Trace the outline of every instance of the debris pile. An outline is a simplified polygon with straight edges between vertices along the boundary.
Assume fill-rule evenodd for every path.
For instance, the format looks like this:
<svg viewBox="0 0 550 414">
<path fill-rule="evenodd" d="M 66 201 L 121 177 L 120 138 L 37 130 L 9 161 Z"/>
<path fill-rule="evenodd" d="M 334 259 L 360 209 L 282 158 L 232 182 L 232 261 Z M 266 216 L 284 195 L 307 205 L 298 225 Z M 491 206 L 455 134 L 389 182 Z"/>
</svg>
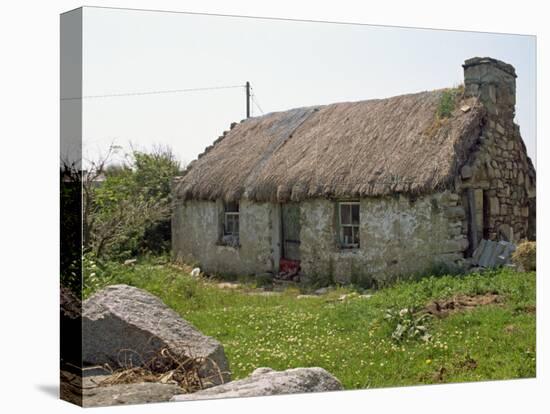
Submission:
<svg viewBox="0 0 550 414">
<path fill-rule="evenodd" d="M 287 259 L 280 259 L 279 266 L 279 273 L 275 277 L 280 280 L 289 281 L 299 282 L 300 278 L 299 271 L 300 273 L 300 261 Z"/>
<path fill-rule="evenodd" d="M 494 241 L 482 239 L 479 245 L 472 255 L 472 265 L 484 268 L 493 268 L 510 264 L 512 254 L 516 249 L 515 244 L 505 241 Z"/>
</svg>

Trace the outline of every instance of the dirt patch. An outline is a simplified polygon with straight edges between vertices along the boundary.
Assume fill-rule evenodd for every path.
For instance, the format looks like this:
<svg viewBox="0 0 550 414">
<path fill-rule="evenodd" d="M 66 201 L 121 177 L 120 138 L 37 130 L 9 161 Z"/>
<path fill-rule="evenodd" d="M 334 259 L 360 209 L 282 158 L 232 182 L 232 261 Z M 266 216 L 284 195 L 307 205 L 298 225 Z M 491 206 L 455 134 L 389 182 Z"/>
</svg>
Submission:
<svg viewBox="0 0 550 414">
<path fill-rule="evenodd" d="M 532 305 L 526 305 L 528 306 L 524 306 L 519 309 L 522 312 L 532 314 L 536 314 L 536 306 Z"/>
<path fill-rule="evenodd" d="M 470 356 L 466 356 L 463 360 L 458 363 L 458 368 L 465 370 L 474 370 L 477 368 L 478 364 L 476 360 Z"/>
<path fill-rule="evenodd" d="M 431 302 L 425 307 L 425 311 L 433 316 L 442 317 L 448 316 L 450 314 L 470 310 L 480 306 L 483 306 L 502 303 L 503 301 L 503 297 L 494 293 L 486 293 L 488 294 L 474 296 L 462 295 L 453 296 L 452 298 L 443 300 L 436 300 Z"/>
</svg>

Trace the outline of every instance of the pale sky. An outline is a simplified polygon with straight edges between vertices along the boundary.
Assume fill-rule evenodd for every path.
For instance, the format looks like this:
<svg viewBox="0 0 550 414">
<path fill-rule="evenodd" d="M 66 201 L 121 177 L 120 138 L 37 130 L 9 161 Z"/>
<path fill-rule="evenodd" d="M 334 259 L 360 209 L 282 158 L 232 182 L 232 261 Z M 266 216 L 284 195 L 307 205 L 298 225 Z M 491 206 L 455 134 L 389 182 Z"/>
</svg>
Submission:
<svg viewBox="0 0 550 414">
<path fill-rule="evenodd" d="M 357 25 L 287 21 L 94 8 L 85 8 L 83 23 L 83 96 L 241 85 L 249 80 L 263 113 L 305 106 L 388 97 L 402 94 L 455 86 L 463 81 L 462 63 L 469 57 L 489 56 L 512 64 L 518 73 L 516 119 L 531 158 L 536 162 L 536 63 L 536 45 L 534 36 L 448 31 Z M 83 99 L 83 129 L 84 151 L 91 159 L 114 142 L 128 148 L 131 141 L 137 148 L 148 149 L 157 144 L 169 145 L 180 160 L 188 164 L 234 122 L 245 118 L 245 92 L 243 88 L 203 91 Z M 253 115 L 261 115 L 259 109 L 253 106 Z"/>
</svg>

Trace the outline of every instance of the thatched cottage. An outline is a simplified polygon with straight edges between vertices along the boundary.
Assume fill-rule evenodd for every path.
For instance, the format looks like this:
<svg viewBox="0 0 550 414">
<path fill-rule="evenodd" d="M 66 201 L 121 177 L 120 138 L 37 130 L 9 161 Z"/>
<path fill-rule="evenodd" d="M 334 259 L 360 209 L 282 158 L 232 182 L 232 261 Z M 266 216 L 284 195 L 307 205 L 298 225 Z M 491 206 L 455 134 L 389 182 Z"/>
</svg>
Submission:
<svg viewBox="0 0 550 414">
<path fill-rule="evenodd" d="M 174 207 L 172 225 L 174 259 L 198 263 L 207 272 L 244 274 L 275 273 L 298 264 L 304 277 L 344 283 L 377 283 L 388 277 L 432 270 L 436 266 L 462 266 L 482 239 L 517 241 L 535 235 L 535 171 L 515 121 L 515 69 L 510 65 L 491 58 L 472 58 L 464 63 L 464 87 L 416 93 L 389 98 L 293 109 L 248 119 L 234 125 L 192 162 L 182 176 L 173 180 Z"/>
</svg>

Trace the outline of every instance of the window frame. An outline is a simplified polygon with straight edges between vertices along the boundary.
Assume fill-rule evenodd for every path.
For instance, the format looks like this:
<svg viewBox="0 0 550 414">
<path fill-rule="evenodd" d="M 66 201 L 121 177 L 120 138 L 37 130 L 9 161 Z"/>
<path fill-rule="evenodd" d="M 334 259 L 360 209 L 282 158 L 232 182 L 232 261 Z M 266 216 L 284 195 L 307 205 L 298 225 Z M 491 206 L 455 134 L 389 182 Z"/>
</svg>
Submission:
<svg viewBox="0 0 550 414">
<path fill-rule="evenodd" d="M 224 218 L 223 235 L 227 236 L 229 235 L 238 237 L 240 228 L 239 224 L 239 212 L 224 212 Z M 232 231 L 227 231 L 228 226 L 229 222 L 229 219 L 231 219 L 231 223 Z M 235 224 L 237 224 L 237 229 L 235 232 Z"/>
<path fill-rule="evenodd" d="M 361 215 L 360 200 L 347 200 L 345 201 L 338 201 L 338 219 L 339 231 L 338 235 L 339 237 L 339 245 L 341 249 L 359 249 L 361 244 L 360 241 L 360 233 Z M 344 238 L 344 228 L 351 228 L 352 240 L 353 241 L 357 235 L 358 243 L 345 243 Z M 342 206 L 349 206 L 349 223 L 342 223 Z M 359 215 L 357 224 L 353 224 L 353 212 L 352 207 L 357 205 L 358 209 L 358 215 Z"/>
<path fill-rule="evenodd" d="M 228 245 L 239 246 L 240 242 L 240 205 L 238 201 L 236 202 L 226 203 L 225 201 L 223 204 L 223 219 L 221 235 L 222 243 Z M 228 231 L 228 226 L 233 230 Z M 237 229 L 235 232 L 235 226 Z M 229 238 L 231 240 L 226 240 Z"/>
</svg>

